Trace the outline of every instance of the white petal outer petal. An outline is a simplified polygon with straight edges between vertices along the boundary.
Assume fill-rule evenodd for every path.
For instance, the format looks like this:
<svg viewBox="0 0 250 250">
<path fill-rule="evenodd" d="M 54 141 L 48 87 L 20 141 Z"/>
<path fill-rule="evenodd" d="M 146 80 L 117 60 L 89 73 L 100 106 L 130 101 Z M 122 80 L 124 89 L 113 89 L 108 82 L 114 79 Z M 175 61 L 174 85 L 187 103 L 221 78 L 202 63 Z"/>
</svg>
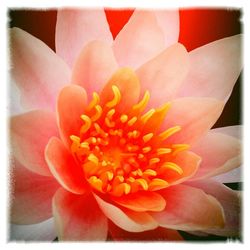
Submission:
<svg viewBox="0 0 250 250">
<path fill-rule="evenodd" d="M 241 125 L 234 125 L 236 126 L 231 126 L 216 128 L 209 131 L 212 132 L 216 132 L 228 135 L 236 138 L 240 140 L 242 139 L 243 126 Z"/>
<path fill-rule="evenodd" d="M 236 183 L 244 181 L 242 179 L 242 172 L 243 166 L 240 167 L 236 168 L 229 172 L 219 175 L 212 177 L 212 179 L 221 183 Z"/>
<path fill-rule="evenodd" d="M 105 41 L 111 44 L 113 40 L 112 35 L 109 29 L 104 10 L 100 9 L 60 9 L 57 14 L 56 35 L 56 51 L 68 64 L 71 68 L 73 65 L 75 60 L 84 46 L 89 42 L 93 40 L 100 40 Z"/>
<path fill-rule="evenodd" d="M 21 94 L 21 104 L 27 109 L 26 111 L 34 109 L 43 109 L 54 110 L 55 108 L 56 98 L 59 91 L 62 87 L 69 83 L 70 75 L 70 70 L 64 61 L 52 50 L 44 43 L 38 39 L 24 31 L 18 28 L 12 28 L 10 31 L 10 38 L 11 74 L 19 89 Z"/>
<path fill-rule="evenodd" d="M 212 97 L 217 99 L 226 101 L 229 97 L 236 81 L 242 69 L 242 58 L 241 47 L 242 35 L 236 35 L 222 39 L 221 39 L 205 45 L 194 50 L 189 53 L 190 57 L 190 70 L 177 95 L 179 97 L 189 96 Z"/>
<path fill-rule="evenodd" d="M 24 225 L 20 225 L 10 224 L 9 227 L 9 236 L 8 240 L 11 241 L 52 241 L 57 237 L 56 232 L 54 226 L 54 222 L 53 218 L 51 218 L 47 220 L 37 224 Z"/>
</svg>

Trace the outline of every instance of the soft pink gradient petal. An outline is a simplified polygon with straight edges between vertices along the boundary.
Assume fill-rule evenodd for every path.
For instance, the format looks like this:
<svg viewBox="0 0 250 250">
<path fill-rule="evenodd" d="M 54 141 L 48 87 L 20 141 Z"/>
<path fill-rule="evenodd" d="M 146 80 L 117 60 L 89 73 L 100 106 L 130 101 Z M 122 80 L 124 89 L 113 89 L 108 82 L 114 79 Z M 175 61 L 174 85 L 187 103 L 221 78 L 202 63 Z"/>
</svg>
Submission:
<svg viewBox="0 0 250 250">
<path fill-rule="evenodd" d="M 150 98 L 149 105 L 154 107 L 167 102 L 171 100 L 174 96 L 179 87 L 186 76 L 189 66 L 188 54 L 184 46 L 178 43 L 177 43 L 169 47 L 152 59 L 144 64 L 138 69 L 136 71 L 141 83 L 141 95 L 148 89 L 150 93 Z"/>
<path fill-rule="evenodd" d="M 211 98 L 192 98 L 186 97 L 184 98 L 176 99 L 171 102 L 171 107 L 168 113 L 167 113 L 163 128 L 167 128 L 179 125 L 181 126 L 181 130 L 168 138 L 168 143 L 178 143 L 193 144 L 212 127 L 222 112 L 224 106 L 224 102 Z"/>
<path fill-rule="evenodd" d="M 150 59 L 161 51 L 165 48 L 165 41 L 163 32 L 160 27 L 157 20 L 156 16 L 153 12 L 145 10 L 135 10 L 129 21 L 127 23 L 119 33 L 115 39 L 113 46 L 114 52 L 118 62 L 119 66 L 128 66 L 136 68 L 146 61 Z"/>
<path fill-rule="evenodd" d="M 162 31 L 164 35 L 164 39 L 165 47 L 171 46 L 173 44 L 177 42 L 178 42 L 179 32 L 179 10 L 177 9 L 174 9 L 170 10 L 157 10 L 153 12 L 155 13 L 157 20 L 158 24 L 161 28 Z"/>
<path fill-rule="evenodd" d="M 11 73 L 20 91 L 21 97 L 21 104 L 26 110 L 39 109 L 43 109 L 54 110 L 55 108 L 56 97 L 60 89 L 64 86 L 69 83 L 70 77 L 70 70 L 63 60 L 58 56 L 45 44 L 43 42 L 24 31 L 18 28 L 10 28 L 11 69 Z"/>
<path fill-rule="evenodd" d="M 56 33 L 56 50 L 57 54 L 63 58 L 72 69 L 72 67 L 77 57 L 80 53 L 82 49 L 85 45 L 91 41 L 95 40 L 99 40 L 104 41 L 111 44 L 113 40 L 105 14 L 104 9 L 60 9 L 57 14 Z"/>
<path fill-rule="evenodd" d="M 73 193 L 78 194 L 83 194 L 86 190 L 86 183 L 83 171 L 81 167 L 76 162 L 72 155 L 62 142 L 62 141 L 55 137 L 52 137 L 48 143 L 45 149 L 45 158 L 50 170 L 53 175 L 62 186 L 67 190 Z"/>
<path fill-rule="evenodd" d="M 45 161 L 44 154 L 44 149 L 50 138 L 50 137 L 58 135 L 58 128 L 57 130 L 55 115 L 50 112 L 40 110 L 36 110 L 20 115 L 12 117 L 10 123 L 10 142 L 12 147 L 13 153 L 19 162 L 27 168 L 32 171 L 41 175 L 50 176 L 51 174 L 47 165 Z"/>
<path fill-rule="evenodd" d="M 12 187 L 10 199 L 11 205 L 11 222 L 17 224 L 31 224 L 38 223 L 47 219 L 52 216 L 51 204 L 52 198 L 54 194 L 59 187 L 58 183 L 51 177 L 42 176 L 34 173 L 30 171 L 19 163 L 17 160 L 13 159 L 11 169 L 11 179 Z"/>
<path fill-rule="evenodd" d="M 27 225 L 21 225 L 11 224 L 9 230 L 9 240 L 14 241 L 41 241 L 45 241 L 49 242 L 53 241 L 57 237 L 56 232 L 54 226 L 54 222 L 53 218 L 50 218 L 50 219 L 43 221 L 39 223 Z"/>
<path fill-rule="evenodd" d="M 139 192 L 131 194 L 129 194 L 125 196 L 117 197 L 113 197 L 112 200 L 122 206 L 138 212 L 151 211 L 161 211 L 165 208 L 166 204 L 166 202 L 161 195 L 155 192 L 143 191 L 139 191 Z"/>
<path fill-rule="evenodd" d="M 90 193 L 86 193 L 82 195 L 76 195 L 68 192 L 61 188 L 56 193 L 53 199 L 53 213 L 55 220 L 55 224 L 58 234 L 59 240 L 70 241 L 87 241 L 106 240 L 108 231 L 108 225 L 107 220 L 99 208 L 94 198 Z"/>
<path fill-rule="evenodd" d="M 211 130 L 210 132 L 216 132 L 228 135 L 236 138 L 237 139 L 242 140 L 242 136 L 243 126 L 241 125 L 234 125 L 236 126 L 231 126 L 216 128 Z"/>
<path fill-rule="evenodd" d="M 235 169 L 234 169 L 229 172 L 212 177 L 212 179 L 220 183 L 235 183 L 242 182 L 243 180 L 242 172 L 243 166 L 240 167 Z"/>
<path fill-rule="evenodd" d="M 224 134 L 213 132 L 209 132 L 195 145 L 193 146 L 191 150 L 201 157 L 202 161 L 198 171 L 193 177 L 192 180 L 208 178 L 217 175 L 227 172 L 231 170 L 240 166 L 241 162 L 241 145 L 240 141 L 233 137 Z"/>
<path fill-rule="evenodd" d="M 60 135 L 64 143 L 68 146 L 72 145 L 72 141 L 70 138 L 71 135 L 79 136 L 81 126 L 84 124 L 81 116 L 84 112 L 86 105 L 87 101 L 86 92 L 82 87 L 75 85 L 70 85 L 65 87 L 60 91 L 57 102 L 57 118 L 58 126 L 60 131 Z"/>
<path fill-rule="evenodd" d="M 98 196 L 94 195 L 101 209 L 106 216 L 115 224 L 119 227 L 127 231 L 132 232 L 141 232 L 143 231 L 155 229 L 157 226 L 157 224 L 149 214 L 145 212 L 137 212 L 130 210 L 126 209 L 122 209 L 112 204 L 105 201 Z"/>
<path fill-rule="evenodd" d="M 185 96 L 210 97 L 221 100 L 225 100 L 229 97 L 235 83 L 242 69 L 242 58 L 241 47 L 242 35 L 238 35 L 226 38 L 207 44 L 190 52 L 190 71 L 178 94 L 181 97 Z"/>
<path fill-rule="evenodd" d="M 113 52 L 111 48 L 107 43 L 100 41 L 93 41 L 86 45 L 78 56 L 73 68 L 71 80 L 71 83 L 80 85 L 80 86 L 84 87 L 89 96 L 90 100 L 92 98 L 92 94 L 94 91 L 99 92 L 112 75 L 118 68 Z"/>
<path fill-rule="evenodd" d="M 241 228 L 241 197 L 239 193 L 228 188 L 224 185 L 210 179 L 211 180 L 204 180 L 191 182 L 187 184 L 203 190 L 208 194 L 213 196 L 219 201 L 223 208 L 225 215 L 225 227 L 221 229 L 213 230 L 206 230 L 205 232 L 218 235 L 225 236 L 239 236 Z"/>
<path fill-rule="evenodd" d="M 164 211 L 160 212 L 152 212 L 150 213 L 160 226 L 165 227 L 170 229 L 187 230 L 199 230 L 213 228 L 220 228 L 224 226 L 224 217 L 223 210 L 219 202 L 213 197 L 204 193 L 202 190 L 185 185 L 181 184 L 167 188 L 160 192 L 162 196 L 166 199 L 167 205 Z"/>
<path fill-rule="evenodd" d="M 181 235 L 175 230 L 168 229 L 160 227 L 158 227 L 155 229 L 137 233 L 132 233 L 124 230 L 118 227 L 113 223 L 109 220 L 109 231 L 111 236 L 113 240 L 118 241 L 183 241 L 183 239 Z"/>
</svg>

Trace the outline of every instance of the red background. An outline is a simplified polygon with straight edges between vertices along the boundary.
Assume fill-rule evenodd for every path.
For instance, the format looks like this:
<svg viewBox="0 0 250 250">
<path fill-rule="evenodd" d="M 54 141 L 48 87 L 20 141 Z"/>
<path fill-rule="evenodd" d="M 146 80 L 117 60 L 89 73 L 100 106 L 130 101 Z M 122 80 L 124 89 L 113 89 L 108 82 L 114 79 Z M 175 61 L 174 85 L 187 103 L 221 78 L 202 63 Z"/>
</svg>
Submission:
<svg viewBox="0 0 250 250">
<path fill-rule="evenodd" d="M 207 43 L 229 36 L 241 33 L 241 22 L 240 24 L 241 11 L 236 9 L 180 9 L 180 29 L 179 42 L 185 45 L 188 51 L 192 50 Z M 23 10 L 10 10 L 9 15 L 10 18 L 9 27 L 18 27 L 23 29 L 40 39 L 53 49 L 55 49 L 55 40 L 56 10 L 45 11 Z M 236 84 L 233 92 L 225 108 L 221 117 L 215 125 L 215 127 L 234 125 L 241 123 L 241 76 Z M 119 32 L 129 19 L 133 12 L 133 9 L 123 10 L 116 10 L 106 9 L 105 11 L 110 28 L 114 38 Z"/>
</svg>

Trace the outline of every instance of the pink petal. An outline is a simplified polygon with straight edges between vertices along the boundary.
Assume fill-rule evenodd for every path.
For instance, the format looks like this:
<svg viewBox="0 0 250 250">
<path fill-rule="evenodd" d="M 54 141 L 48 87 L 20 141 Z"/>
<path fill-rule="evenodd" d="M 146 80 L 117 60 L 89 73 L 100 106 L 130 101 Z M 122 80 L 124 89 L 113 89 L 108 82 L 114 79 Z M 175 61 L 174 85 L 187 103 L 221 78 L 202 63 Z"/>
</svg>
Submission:
<svg viewBox="0 0 250 250">
<path fill-rule="evenodd" d="M 181 131 L 173 135 L 167 139 L 167 143 L 181 143 L 192 144 L 210 129 L 214 124 L 219 117 L 224 107 L 224 103 L 215 99 L 209 98 L 189 98 L 187 97 L 174 100 L 171 104 L 171 107 L 166 117 L 165 122 L 163 127 L 166 129 L 177 125 L 181 126 Z"/>
<path fill-rule="evenodd" d="M 164 35 L 165 41 L 165 47 L 167 47 L 177 42 L 178 42 L 179 32 L 179 13 L 178 9 L 172 9 L 170 10 L 158 10 L 153 12 L 155 13 L 157 20 L 158 24 L 161 28 L 162 31 Z"/>
<path fill-rule="evenodd" d="M 71 68 L 73 66 L 74 62 L 80 53 L 83 47 L 88 43 L 93 40 L 99 40 L 104 41 L 110 43 L 113 41 L 106 18 L 104 10 L 100 9 L 60 9 L 57 14 L 56 35 L 56 50 L 57 54 L 61 56 L 68 64 Z"/>
<path fill-rule="evenodd" d="M 211 180 L 204 180 L 192 182 L 188 183 L 188 185 L 204 190 L 206 193 L 213 196 L 219 201 L 223 208 L 225 215 L 225 227 L 221 229 L 211 230 L 206 230 L 207 233 L 210 233 L 223 236 L 236 236 L 240 235 L 241 213 L 241 197 L 237 192 L 232 190 L 228 188 L 224 185 L 210 179 Z"/>
<path fill-rule="evenodd" d="M 44 156 L 44 150 L 46 145 L 51 137 L 58 135 L 58 131 L 54 114 L 46 111 L 36 110 L 20 115 L 12 117 L 10 123 L 11 137 L 10 137 L 12 149 L 15 156 L 20 163 L 30 170 L 41 175 L 50 176 L 51 174 L 45 161 Z"/>
<path fill-rule="evenodd" d="M 53 214 L 55 218 L 55 224 L 58 234 L 59 240 L 72 241 L 81 241 L 88 240 L 86 241 L 99 240 L 106 240 L 107 234 L 108 229 L 107 220 L 103 214 L 100 210 L 96 202 L 93 197 L 90 193 L 86 193 L 82 195 L 75 195 L 66 191 L 61 188 L 58 190 L 53 199 Z"/>
<path fill-rule="evenodd" d="M 224 216 L 222 208 L 219 202 L 213 197 L 204 193 L 202 190 L 185 185 L 181 184 L 167 188 L 160 192 L 166 200 L 167 205 L 164 211 L 160 212 L 152 212 L 150 213 L 160 226 L 165 227 L 171 229 L 191 231 L 194 230 L 198 230 L 214 228 L 220 228 L 224 226 Z"/>
<path fill-rule="evenodd" d="M 128 66 L 136 68 L 160 52 L 165 48 L 165 40 L 164 35 L 158 23 L 156 16 L 153 12 L 145 10 L 135 10 L 133 14 L 128 22 L 116 37 L 113 46 L 114 52 L 118 62 L 119 66 Z"/>
<path fill-rule="evenodd" d="M 56 97 L 60 89 L 64 86 L 69 83 L 70 75 L 70 70 L 63 60 L 56 55 L 50 48 L 41 41 L 24 31 L 18 28 L 14 28 L 10 30 L 11 46 L 11 57 L 12 69 L 11 73 L 21 93 L 21 103 L 27 110 L 36 109 L 45 109 L 54 110 L 55 108 Z"/>
<path fill-rule="evenodd" d="M 224 173 L 229 171 L 240 166 L 241 162 L 241 146 L 240 141 L 230 136 L 225 135 L 220 133 L 210 132 L 200 140 L 197 144 L 193 146 L 191 150 L 201 157 L 202 161 L 199 169 L 195 175 L 192 179 L 200 179 L 206 178 Z"/>
<path fill-rule="evenodd" d="M 73 193 L 78 194 L 83 194 L 86 190 L 86 182 L 82 168 L 75 161 L 75 160 L 69 151 L 59 139 L 53 136 L 48 143 L 45 149 L 45 158 L 51 172 L 60 184 L 67 190 Z"/>
<path fill-rule="evenodd" d="M 142 212 L 147 211 L 161 211 L 165 208 L 166 204 L 166 202 L 163 198 L 162 196 L 155 192 L 153 192 L 141 191 L 136 193 L 125 195 L 127 196 L 115 197 L 111 199 L 120 205 L 130 209 L 134 211 Z"/>
<path fill-rule="evenodd" d="M 28 170 L 20 164 L 17 160 L 13 160 L 11 170 L 11 221 L 16 224 L 31 224 L 38 223 L 51 217 L 52 215 L 51 205 L 52 197 L 58 188 L 59 186 L 55 180 L 51 177 L 42 176 L 34 173 Z"/>
<path fill-rule="evenodd" d="M 60 135 L 63 141 L 68 146 L 72 144 L 72 140 L 70 138 L 71 135 L 79 136 L 81 126 L 83 125 L 83 120 L 82 122 L 81 116 L 84 112 L 86 105 L 87 99 L 86 95 L 86 91 L 81 87 L 76 85 L 69 85 L 62 89 L 59 94 L 57 102 L 57 114 L 58 126 L 60 130 Z"/>
<path fill-rule="evenodd" d="M 118 241 L 183 241 L 183 239 L 179 233 L 175 230 L 168 229 L 160 227 L 158 227 L 155 229 L 137 233 L 132 233 L 124 230 L 118 227 L 113 223 L 109 220 L 109 231 L 113 240 Z"/>
<path fill-rule="evenodd" d="M 228 98 L 239 75 L 242 69 L 241 46 L 242 35 L 236 35 L 213 42 L 194 50 L 190 52 L 190 71 L 177 96 L 210 97 L 215 98 L 220 100 L 224 100 Z"/>
<path fill-rule="evenodd" d="M 99 41 L 93 41 L 86 45 L 78 56 L 73 68 L 71 83 L 77 84 L 85 88 L 86 92 L 88 93 L 90 98 L 92 98 L 92 94 L 94 91 L 98 92 L 102 89 L 105 84 L 116 70 L 117 68 L 117 64 L 112 50 L 110 46 L 106 43 Z"/>
<path fill-rule="evenodd" d="M 36 224 L 26 225 L 21 225 L 11 224 L 10 227 L 10 231 L 9 240 L 12 241 L 46 241 L 50 242 L 54 240 L 57 236 L 54 227 L 54 222 L 53 217 L 49 219 Z"/>
<path fill-rule="evenodd" d="M 157 226 L 157 224 L 148 213 L 144 212 L 136 212 L 131 210 L 118 208 L 117 206 L 112 205 L 112 204 L 105 201 L 98 196 L 94 195 L 96 199 L 98 204 L 105 215 L 115 224 L 125 230 L 131 232 L 141 232 L 143 231 L 155 229 Z"/>
<path fill-rule="evenodd" d="M 141 84 L 141 95 L 148 89 L 150 93 L 150 99 L 149 106 L 157 106 L 165 103 L 172 99 L 181 84 L 187 73 L 189 64 L 188 58 L 188 54 L 184 46 L 180 44 L 176 43 L 162 52 L 158 55 L 152 59 L 141 66 L 136 72 L 140 80 Z"/>
<path fill-rule="evenodd" d="M 234 125 L 236 126 L 231 126 L 216 128 L 211 130 L 211 132 L 216 132 L 228 135 L 236 138 L 237 139 L 241 140 L 242 138 L 242 134 L 243 126 L 241 125 Z"/>
</svg>

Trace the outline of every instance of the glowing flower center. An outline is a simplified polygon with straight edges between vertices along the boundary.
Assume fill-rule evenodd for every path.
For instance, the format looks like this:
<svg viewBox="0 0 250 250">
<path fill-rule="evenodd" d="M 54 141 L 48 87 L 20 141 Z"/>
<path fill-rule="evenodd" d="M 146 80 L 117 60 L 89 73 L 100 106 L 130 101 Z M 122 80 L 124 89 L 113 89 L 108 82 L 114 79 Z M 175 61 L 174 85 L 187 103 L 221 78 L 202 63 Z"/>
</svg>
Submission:
<svg viewBox="0 0 250 250">
<path fill-rule="evenodd" d="M 160 126 L 166 114 L 170 107 L 170 102 L 157 109 L 151 109 L 147 112 L 142 114 L 149 100 L 150 96 L 148 90 L 140 102 L 132 107 L 127 113 L 121 113 L 116 108 L 122 97 L 119 88 L 113 84 L 112 89 L 114 95 L 113 99 L 101 106 L 99 95 L 94 92 L 93 99 L 88 106 L 85 113 L 81 117 L 83 121 L 79 136 L 74 135 L 70 136 L 72 142 L 71 151 L 83 168 L 87 180 L 93 188 L 103 193 L 109 193 L 110 195 L 119 196 L 137 192 L 139 190 L 146 190 L 155 191 L 167 187 L 169 184 L 166 178 L 161 178 L 169 171 L 173 171 L 177 173 L 181 176 L 183 173 L 182 167 L 171 161 L 177 153 L 188 148 L 188 144 L 167 144 L 167 138 L 181 130 L 180 126 L 172 127 L 161 133 L 152 132 L 155 128 Z"/>
</svg>

